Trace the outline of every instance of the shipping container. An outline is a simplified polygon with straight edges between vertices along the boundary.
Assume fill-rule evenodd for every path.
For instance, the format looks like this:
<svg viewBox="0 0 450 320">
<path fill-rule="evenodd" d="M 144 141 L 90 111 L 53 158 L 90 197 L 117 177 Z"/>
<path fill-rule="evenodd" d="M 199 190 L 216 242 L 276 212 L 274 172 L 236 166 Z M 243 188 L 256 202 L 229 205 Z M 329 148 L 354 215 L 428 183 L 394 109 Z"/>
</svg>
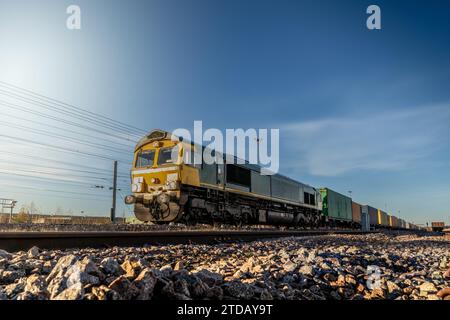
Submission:
<svg viewBox="0 0 450 320">
<path fill-rule="evenodd" d="M 386 212 L 382 211 L 382 221 L 384 226 L 389 226 L 389 217 L 388 219 L 389 215 Z"/>
<path fill-rule="evenodd" d="M 380 209 L 378 209 L 378 225 L 385 226 L 389 226 L 388 216 L 386 212 L 385 212 Z"/>
<path fill-rule="evenodd" d="M 443 222 L 433 222 L 431 223 L 432 229 L 433 231 L 437 231 L 438 232 L 443 231 L 444 227 L 445 227 L 445 223 Z"/>
<path fill-rule="evenodd" d="M 434 227 L 439 227 L 443 228 L 445 227 L 445 223 L 443 222 L 431 222 L 431 226 Z"/>
<path fill-rule="evenodd" d="M 327 188 L 321 188 L 320 191 L 322 198 L 323 203 L 323 207 L 322 211 L 324 216 L 332 220 L 345 221 L 352 221 L 352 200 L 348 197 Z"/>
<path fill-rule="evenodd" d="M 395 216 L 391 215 L 389 215 L 389 226 L 392 228 L 400 228 L 401 226 L 400 220 Z"/>
<path fill-rule="evenodd" d="M 352 201 L 352 220 L 355 222 L 360 224 L 361 222 L 361 211 L 362 207 L 361 205 L 357 203 Z"/>
<path fill-rule="evenodd" d="M 366 205 L 364 206 L 363 207 L 363 211 L 367 212 L 369 216 L 369 222 L 371 226 L 375 226 L 378 225 L 378 211 L 376 208 Z"/>
</svg>

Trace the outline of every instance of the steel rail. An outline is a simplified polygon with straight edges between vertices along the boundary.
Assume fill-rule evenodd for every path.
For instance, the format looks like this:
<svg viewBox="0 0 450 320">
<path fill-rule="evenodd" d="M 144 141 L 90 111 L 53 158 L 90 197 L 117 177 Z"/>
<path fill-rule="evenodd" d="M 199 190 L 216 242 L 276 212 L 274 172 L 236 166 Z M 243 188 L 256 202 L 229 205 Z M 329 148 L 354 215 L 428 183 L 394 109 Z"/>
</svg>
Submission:
<svg viewBox="0 0 450 320">
<path fill-rule="evenodd" d="M 0 249 L 12 252 L 23 250 L 27 250 L 33 246 L 43 249 L 97 248 L 102 248 L 116 246 L 136 246 L 151 245 L 174 244 L 215 244 L 219 243 L 252 241 L 266 239 L 286 237 L 296 237 L 315 236 L 333 234 L 365 234 L 366 232 L 351 230 L 288 230 L 284 231 L 276 230 L 242 230 L 192 230 L 188 231 L 184 230 L 173 230 L 169 231 L 125 231 L 79 232 L 0 232 Z"/>
</svg>

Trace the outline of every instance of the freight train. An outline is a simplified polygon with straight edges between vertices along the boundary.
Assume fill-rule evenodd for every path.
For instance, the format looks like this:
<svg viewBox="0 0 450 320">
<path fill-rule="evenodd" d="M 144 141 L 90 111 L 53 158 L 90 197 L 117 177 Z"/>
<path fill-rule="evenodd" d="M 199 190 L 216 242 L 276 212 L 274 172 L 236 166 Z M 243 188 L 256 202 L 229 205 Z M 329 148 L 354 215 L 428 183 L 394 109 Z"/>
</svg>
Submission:
<svg viewBox="0 0 450 320">
<path fill-rule="evenodd" d="M 223 154 L 215 153 L 216 161 L 211 165 L 203 161 L 199 164 L 192 164 L 189 158 L 196 152 L 203 154 L 204 148 L 189 141 L 184 141 L 163 130 L 153 130 L 139 141 L 135 147 L 133 165 L 131 172 L 131 187 L 132 195 L 125 196 L 125 204 L 134 204 L 134 214 L 139 221 L 161 224 L 176 222 L 188 224 L 203 223 L 211 224 L 218 223 L 241 225 L 273 225 L 295 227 L 314 228 L 328 226 L 405 228 L 413 228 L 413 224 L 407 224 L 402 220 L 392 216 L 388 218 L 386 213 L 378 209 L 375 215 L 372 207 L 359 205 L 350 198 L 327 188 L 318 189 L 279 174 L 263 175 L 259 166 L 247 163 L 239 164 L 235 161 L 226 161 L 230 158 Z"/>
</svg>

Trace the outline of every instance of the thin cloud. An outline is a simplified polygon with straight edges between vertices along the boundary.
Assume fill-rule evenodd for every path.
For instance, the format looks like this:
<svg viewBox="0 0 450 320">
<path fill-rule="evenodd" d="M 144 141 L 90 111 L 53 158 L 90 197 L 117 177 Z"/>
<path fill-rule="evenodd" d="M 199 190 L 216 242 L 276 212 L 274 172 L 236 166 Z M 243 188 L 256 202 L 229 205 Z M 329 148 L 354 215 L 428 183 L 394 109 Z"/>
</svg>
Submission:
<svg viewBox="0 0 450 320">
<path fill-rule="evenodd" d="M 416 165 L 448 143 L 446 138 L 450 132 L 448 125 L 450 117 L 450 106 L 434 106 L 404 111 L 396 111 L 362 115 L 358 114 L 343 117 L 322 119 L 288 124 L 282 127 L 283 136 L 287 137 L 288 149 L 294 152 L 289 156 L 294 161 L 288 163 L 288 167 L 319 176 L 336 176 L 358 170 L 402 170 Z"/>
</svg>

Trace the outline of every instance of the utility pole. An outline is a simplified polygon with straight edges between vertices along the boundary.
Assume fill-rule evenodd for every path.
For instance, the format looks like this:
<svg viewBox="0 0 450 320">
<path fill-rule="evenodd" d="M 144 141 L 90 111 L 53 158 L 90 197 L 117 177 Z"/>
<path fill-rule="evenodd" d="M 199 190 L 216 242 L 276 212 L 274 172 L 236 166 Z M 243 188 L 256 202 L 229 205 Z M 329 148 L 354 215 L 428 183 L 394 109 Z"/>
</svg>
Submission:
<svg viewBox="0 0 450 320">
<path fill-rule="evenodd" d="M 111 211 L 111 222 L 113 223 L 115 222 L 116 206 L 116 202 L 117 184 L 117 161 L 114 161 L 114 167 L 113 186 L 112 188 L 113 192 L 113 199 Z"/>
</svg>

